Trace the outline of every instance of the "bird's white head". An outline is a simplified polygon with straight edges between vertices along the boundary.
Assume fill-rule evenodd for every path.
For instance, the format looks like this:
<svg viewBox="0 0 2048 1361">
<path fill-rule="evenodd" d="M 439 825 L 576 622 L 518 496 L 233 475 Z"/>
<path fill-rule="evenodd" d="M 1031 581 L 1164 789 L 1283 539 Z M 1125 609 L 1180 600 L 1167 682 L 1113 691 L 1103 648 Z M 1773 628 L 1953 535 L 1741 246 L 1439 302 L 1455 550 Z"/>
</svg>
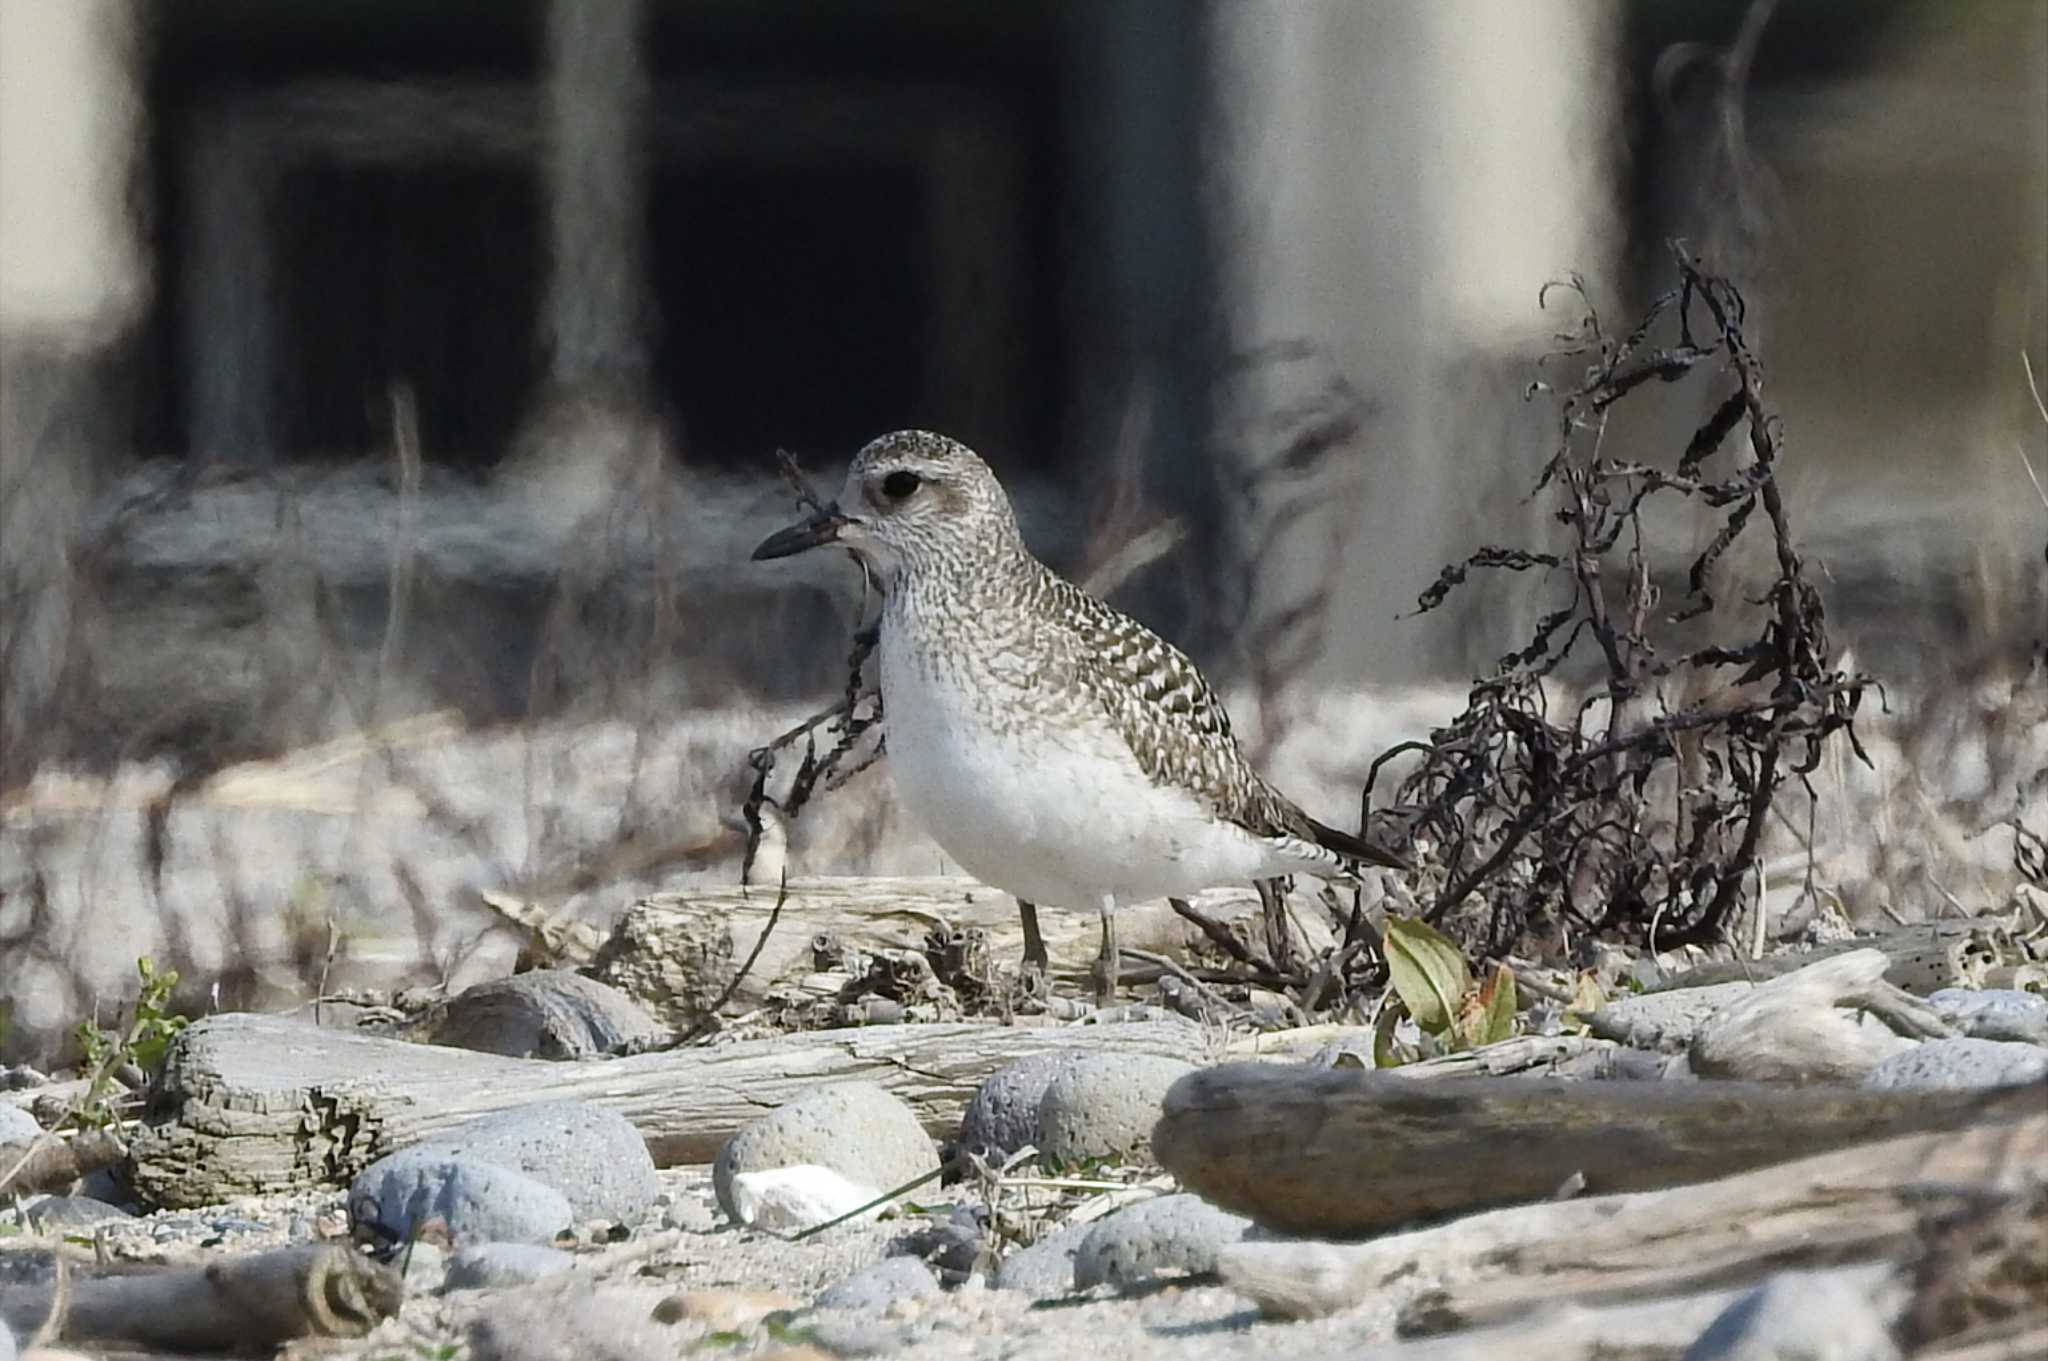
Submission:
<svg viewBox="0 0 2048 1361">
<path fill-rule="evenodd" d="M 989 466 L 969 448 L 940 434 L 911 430 L 884 435 L 865 446 L 854 459 L 839 497 L 820 514 L 771 536 L 752 553 L 755 560 L 784 557 L 825 545 L 839 545 L 862 557 L 886 587 L 904 574 L 931 570 L 938 562 L 1016 551 L 1022 544 L 1007 496 Z"/>
</svg>

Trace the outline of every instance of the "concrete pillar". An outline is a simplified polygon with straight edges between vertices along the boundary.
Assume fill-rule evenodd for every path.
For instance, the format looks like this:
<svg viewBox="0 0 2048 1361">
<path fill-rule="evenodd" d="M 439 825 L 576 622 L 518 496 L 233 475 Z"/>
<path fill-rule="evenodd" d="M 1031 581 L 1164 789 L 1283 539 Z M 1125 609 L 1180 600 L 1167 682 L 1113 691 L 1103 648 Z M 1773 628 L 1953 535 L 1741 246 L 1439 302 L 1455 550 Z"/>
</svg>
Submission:
<svg viewBox="0 0 2048 1361">
<path fill-rule="evenodd" d="M 1452 613 L 1400 622 L 1440 566 L 1481 543 L 1523 536 L 1519 501 L 1534 470 L 1516 391 L 1558 320 L 1537 312 L 1538 285 L 1576 269 L 1598 279 L 1611 260 L 1610 49 L 1616 12 L 1605 0 L 1440 0 L 1414 5 L 1357 4 L 1347 0 L 1239 0 L 1215 9 L 1210 195 L 1224 345 L 1239 355 L 1290 342 L 1310 347 L 1314 360 L 1273 366 L 1225 393 L 1223 454 L 1253 461 L 1272 452 L 1274 418 L 1310 402 L 1335 377 L 1355 389 L 1366 419 L 1345 456 L 1322 467 L 1315 511 L 1294 522 L 1256 608 L 1283 613 L 1324 585 L 1332 590 L 1320 678 L 1335 683 L 1402 682 L 1462 671 L 1513 629 L 1496 615 L 1483 636 Z"/>
<path fill-rule="evenodd" d="M 543 325 L 551 379 L 570 392 L 591 386 L 637 394 L 647 377 L 649 316 L 644 241 L 646 198 L 645 116 L 649 93 L 646 54 L 647 7 L 643 0 L 552 0 L 547 9 L 544 87 L 544 164 L 552 255 Z"/>
<path fill-rule="evenodd" d="M 7 0 L 0 4 L 0 788 L 24 778 L 56 743 L 69 684 L 67 668 L 80 649 L 81 599 L 72 567 L 75 542 L 113 446 L 125 432 L 110 374 L 151 290 L 133 184 L 141 130 L 137 8 L 127 0 Z"/>
</svg>

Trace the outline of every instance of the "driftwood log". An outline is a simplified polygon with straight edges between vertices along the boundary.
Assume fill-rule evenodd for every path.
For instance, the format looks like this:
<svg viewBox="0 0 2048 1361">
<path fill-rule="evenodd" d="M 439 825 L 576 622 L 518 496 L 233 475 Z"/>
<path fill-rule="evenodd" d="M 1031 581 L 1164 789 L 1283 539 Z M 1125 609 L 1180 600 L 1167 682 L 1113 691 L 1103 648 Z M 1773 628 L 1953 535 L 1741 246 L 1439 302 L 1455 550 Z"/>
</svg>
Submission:
<svg viewBox="0 0 2048 1361">
<path fill-rule="evenodd" d="M 1014 972 L 1025 946 L 1015 899 L 965 877 L 889 878 L 848 877 L 792 881 L 778 916 L 774 886 L 667 893 L 642 898 L 625 911 L 586 972 L 638 1000 L 656 1019 L 683 1032 L 698 1024 L 722 997 L 728 1013 L 757 1008 L 772 992 L 799 993 L 810 976 L 828 972 L 820 956 L 922 949 L 930 932 L 981 932 L 991 961 Z M 1210 947 L 1202 931 L 1161 900 L 1122 908 L 1117 922 L 1120 945 L 1188 962 Z M 1084 981 L 1099 946 L 1099 914 L 1040 905 L 1038 917 L 1055 978 Z M 1195 911 L 1226 927 L 1254 925 L 1261 905 L 1249 889 L 1205 892 L 1190 902 Z M 1311 912 L 1299 915 L 1311 953 L 1332 943 L 1327 923 Z M 759 953 L 735 988 L 734 977 L 759 945 Z M 776 922 L 765 943 L 760 939 L 773 915 Z"/>
<path fill-rule="evenodd" d="M 2048 1094 L 2041 1086 L 1988 1092 L 1865 1092 L 1853 1089 L 1791 1089 L 1739 1083 L 1580 1083 L 1556 1079 L 1454 1079 L 1420 1082 L 1389 1072 L 1229 1064 L 1191 1074 L 1170 1088 L 1152 1138 L 1155 1155 L 1192 1191 L 1270 1227 L 1303 1234 L 1359 1235 L 1422 1218 L 1541 1199 L 1570 1183 L 1596 1194 L 1647 1190 L 1706 1180 L 1781 1161 L 1791 1152 L 1824 1150 L 1907 1132 L 1961 1127 L 2004 1111 L 2040 1111 Z"/>
<path fill-rule="evenodd" d="M 1884 980 L 1905 991 L 1924 996 L 1944 988 L 2001 986 L 1995 975 L 2027 962 L 2024 950 L 2012 939 L 2010 921 L 1999 918 L 1957 918 L 1925 922 L 1878 933 L 1870 937 L 1833 942 L 1754 960 L 1741 959 L 1708 963 L 1665 980 L 1648 989 L 1651 993 L 1739 982 L 1761 983 L 1853 950 L 1876 949 L 1888 958 Z"/>
<path fill-rule="evenodd" d="M 544 1100 L 580 1099 L 617 1110 L 639 1128 L 659 1165 L 709 1162 L 726 1140 L 753 1118 L 821 1084 L 855 1078 L 876 1082 L 906 1101 L 932 1133 L 951 1136 L 975 1087 L 998 1067 L 1020 1057 L 1062 1048 L 1185 1056 L 1200 1045 L 1200 1031 L 1178 1021 L 1063 1027 L 938 1024 L 821 1031 L 591 1062 L 522 1060 L 345 1033 L 262 1015 L 226 1014 L 201 1020 L 180 1035 L 168 1059 L 149 1122 L 130 1140 L 135 1185 L 152 1204 L 177 1207 L 345 1181 L 379 1155 L 474 1116 Z"/>
<path fill-rule="evenodd" d="M 40 1329 L 55 1309 L 59 1314 L 53 1340 L 127 1344 L 171 1351 L 228 1352 L 281 1344 L 295 1339 L 359 1337 L 398 1310 L 405 1293 L 400 1275 L 341 1244 L 295 1246 L 214 1261 L 204 1266 L 144 1269 L 95 1275 L 90 1267 L 67 1268 L 65 1280 L 9 1289 L 0 1296 L 0 1316 L 24 1338 Z"/>
<path fill-rule="evenodd" d="M 104 1130 L 86 1130 L 67 1138 L 50 1132 L 26 1142 L 0 1144 L 0 1195 L 10 1196 L 56 1190 L 105 1167 L 109 1167 L 123 1160 L 128 1152 L 116 1135 Z"/>
<path fill-rule="evenodd" d="M 1782 1268 L 1905 1259 L 1929 1210 L 1999 1187 L 2018 1196 L 2037 1194 L 2048 1172 L 2048 1111 L 2037 1088 L 2018 1118 L 1994 1119 L 1959 1130 L 1908 1135 L 1820 1154 L 1700 1184 L 1649 1192 L 1517 1206 L 1360 1243 L 1250 1241 L 1223 1249 L 1219 1266 L 1226 1280 L 1276 1316 L 1302 1318 L 1337 1312 L 1370 1299 L 1398 1298 L 1403 1332 L 1437 1332 L 1492 1323 L 1563 1302 L 1586 1308 L 1659 1294 L 1686 1295 L 1748 1283 Z"/>
<path fill-rule="evenodd" d="M 1886 980 L 1890 959 L 1879 949 L 1858 949 L 1832 956 L 1754 987 L 1702 1022 L 1689 1048 L 1690 1067 L 1697 1076 L 1771 1082 L 1859 1081 L 1882 1060 L 1914 1047 L 1918 1040 L 1951 1037 L 1955 1032 L 1917 996 Z"/>
</svg>

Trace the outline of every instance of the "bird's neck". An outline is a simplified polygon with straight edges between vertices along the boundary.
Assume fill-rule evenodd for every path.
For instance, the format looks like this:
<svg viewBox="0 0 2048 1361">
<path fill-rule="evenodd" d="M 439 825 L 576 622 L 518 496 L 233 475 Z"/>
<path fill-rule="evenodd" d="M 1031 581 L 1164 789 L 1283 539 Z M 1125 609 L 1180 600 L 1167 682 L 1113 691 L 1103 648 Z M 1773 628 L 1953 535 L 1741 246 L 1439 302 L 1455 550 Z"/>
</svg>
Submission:
<svg viewBox="0 0 2048 1361">
<path fill-rule="evenodd" d="M 1014 533 L 980 539 L 943 558 L 907 557 L 885 589 L 884 628 L 897 630 L 907 638 L 930 637 L 935 640 L 987 635 L 1000 619 L 1015 617 L 1019 606 L 1043 593 L 1052 574 Z"/>
</svg>

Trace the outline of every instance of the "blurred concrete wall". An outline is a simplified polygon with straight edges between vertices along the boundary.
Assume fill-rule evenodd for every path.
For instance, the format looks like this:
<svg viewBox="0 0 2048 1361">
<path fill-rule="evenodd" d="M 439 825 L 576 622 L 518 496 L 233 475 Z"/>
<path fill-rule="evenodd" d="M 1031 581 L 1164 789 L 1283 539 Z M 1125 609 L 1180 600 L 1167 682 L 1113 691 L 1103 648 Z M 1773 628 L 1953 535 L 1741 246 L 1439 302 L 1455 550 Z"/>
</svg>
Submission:
<svg viewBox="0 0 2048 1361">
<path fill-rule="evenodd" d="M 681 10 L 560 0 L 514 12 L 367 8 L 417 70 L 389 79 L 301 64 L 269 85 L 216 77 L 203 24 L 184 32 L 189 119 L 143 108 L 173 16 L 229 23 L 234 7 L 160 9 L 137 0 L 3 0 L 0 28 L 0 712 L 15 775 L 86 645 L 136 653 L 130 674 L 153 686 L 164 599 L 139 595 L 140 622 L 97 617 L 76 590 L 81 524 L 113 464 L 137 453 L 135 375 L 175 392 L 192 459 L 271 466 L 280 403 L 277 295 L 291 282 L 261 187 L 305 163 L 432 168 L 447 162 L 536 169 L 527 231 L 538 242 L 533 336 L 539 388 L 597 390 L 598 401 L 550 420 L 548 391 L 505 390 L 502 406 L 536 414 L 521 444 L 471 459 L 548 529 L 531 534 L 540 590 L 582 518 L 672 466 L 662 374 L 648 372 L 648 161 L 870 162 L 909 185 L 905 257 L 934 297 L 920 359 L 930 419 L 984 429 L 1055 556 L 1078 561 L 1085 539 L 1177 516 L 1186 534 L 1119 596 L 1235 674 L 1340 687 L 1471 673 L 1519 642 L 1543 597 L 1540 582 L 1492 580 L 1431 617 L 1400 619 L 1440 565 L 1485 542 L 1541 542 L 1549 526 L 1525 493 L 1554 433 L 1549 411 L 1521 399 L 1536 358 L 1572 314 L 1537 310 L 1537 287 L 1575 270 L 1590 279 L 1609 326 L 1626 325 L 1668 273 L 1656 243 L 1684 234 L 1744 284 L 1788 433 L 1795 512 L 1850 630 L 1898 656 L 2044 632 L 2043 511 L 2023 463 L 2048 476 L 2048 443 L 2018 361 L 2048 369 L 2048 3 L 1986 0 L 1857 10 L 1874 39 L 1809 79 L 1793 59 L 1767 79 L 1631 101 L 1671 52 L 1641 48 L 1652 0 L 1232 0 L 1023 5 L 954 29 L 945 5 L 877 7 L 923 42 L 1039 43 L 1039 102 L 987 100 L 956 80 L 893 81 L 886 35 L 837 13 L 875 74 L 805 83 L 780 68 L 662 70 L 648 35 Z M 496 68 L 441 74 L 450 24 L 531 20 Z M 1696 399 L 1631 403 L 1616 433 L 1663 457 L 1701 414 Z M 1010 389 L 1020 348 L 1049 353 L 1060 411 L 1044 420 Z M 155 231 L 139 156 L 152 135 L 183 212 L 174 231 Z M 1320 620 L 1306 667 L 1272 666 L 1266 630 Z M 136 326 L 173 280 L 183 306 L 157 349 L 137 351 Z M 471 321 L 450 303 L 432 334 L 459 370 L 462 338 L 524 312 Z M 1761 16 L 1762 54 L 1790 22 L 1848 10 L 1719 8 Z M 233 579 L 266 540 L 247 536 L 235 561 L 193 562 L 192 582 Z M 379 634 L 382 583 L 349 582 L 365 636 Z M 262 10 L 265 41 L 313 42 L 290 9 Z M 1275 461 L 1306 429 L 1331 451 L 1297 468 Z M 1674 560 L 1697 545 L 1699 529 L 1679 518 L 1663 537 Z M 1149 506 L 1129 522 L 1104 513 L 1128 483 Z M 737 350 L 747 373 L 782 361 L 758 342 Z M 382 412 L 349 446 L 381 458 Z M 680 523 L 725 499 L 674 497 Z M 793 403 L 823 375 L 782 374 Z M 1726 49 L 1707 43 L 1700 68 L 1724 72 Z M 350 216 L 325 248 L 354 250 Z M 471 515 L 455 498 L 423 523 Z M 1058 320 L 1019 341 L 1038 310 Z"/>
<path fill-rule="evenodd" d="M 140 79 L 141 12 L 131 0 L 8 0 L 0 6 L 0 783 L 20 774 L 33 755 L 35 733 L 59 695 L 82 628 L 72 553 L 76 534 L 126 431 L 117 374 L 122 350 L 149 299 L 152 279 L 141 234 L 145 220 L 136 173 L 144 126 Z"/>
<path fill-rule="evenodd" d="M 1335 586 L 1321 676 L 1400 681 L 1462 669 L 1501 649 L 1518 612 L 1489 601 L 1481 638 L 1462 602 L 1434 617 L 1397 622 L 1439 567 L 1479 542 L 1535 528 L 1518 503 L 1534 467 L 1524 457 L 1542 426 L 1517 398 L 1555 323 L 1535 308 L 1539 284 L 1577 272 L 1609 276 L 1619 260 L 1615 197 L 1618 6 L 1597 0 L 1362 5 L 1343 0 L 1255 0 L 1216 9 L 1214 192 L 1224 325 L 1234 353 L 1305 340 L 1357 389 L 1369 415 L 1356 439 L 1317 473 L 1319 508 L 1289 531 L 1301 544 L 1267 588 L 1266 609 L 1285 610 L 1321 581 Z M 1307 369 L 1239 390 L 1231 454 L 1256 460 L 1271 448 L 1268 414 L 1304 401 Z"/>
</svg>

